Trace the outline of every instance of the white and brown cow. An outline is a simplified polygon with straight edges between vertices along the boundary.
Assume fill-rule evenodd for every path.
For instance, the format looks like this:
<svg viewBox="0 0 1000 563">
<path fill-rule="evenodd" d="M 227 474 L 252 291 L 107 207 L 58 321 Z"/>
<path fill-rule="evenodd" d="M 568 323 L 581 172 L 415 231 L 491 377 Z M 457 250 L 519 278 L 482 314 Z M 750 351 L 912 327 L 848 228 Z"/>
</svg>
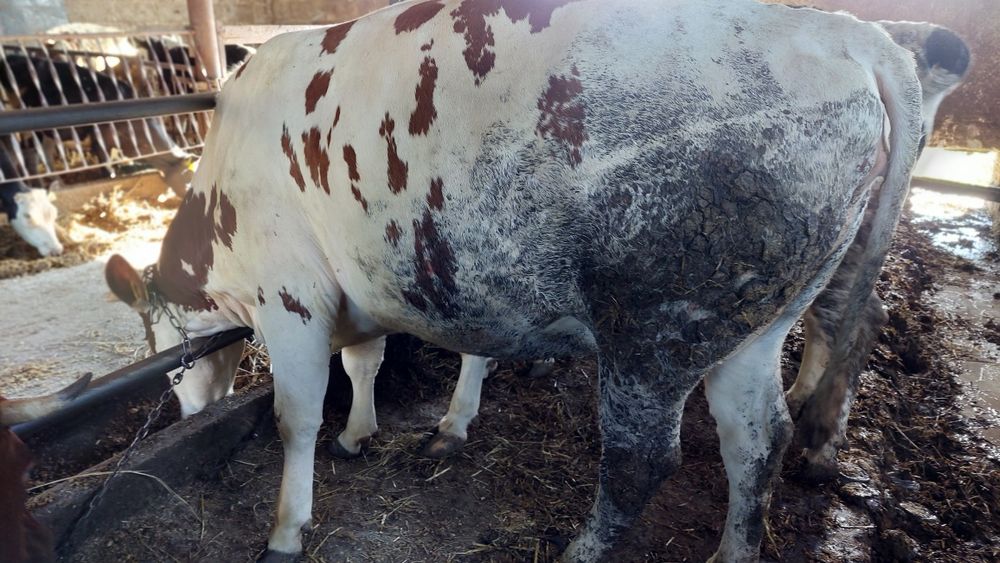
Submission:
<svg viewBox="0 0 1000 563">
<path fill-rule="evenodd" d="M 867 206 L 873 214 L 836 332 L 830 363 L 842 363 L 852 353 L 849 337 L 870 294 L 902 205 L 921 136 L 921 93 L 912 56 L 878 27 L 847 16 L 734 1 L 620 0 L 432 0 L 402 4 L 329 29 L 282 35 L 265 44 L 223 90 L 195 182 L 167 233 L 148 291 L 167 299 L 194 335 L 249 325 L 267 342 L 275 377 L 275 406 L 285 450 L 285 468 L 268 558 L 301 552 L 300 529 L 311 521 L 313 459 L 331 348 L 341 350 L 349 373 L 378 367 L 385 333 L 406 332 L 459 352 L 507 359 L 598 354 L 602 454 L 599 491 L 589 521 L 564 556 L 569 561 L 596 561 L 632 522 L 656 487 L 680 463 L 679 424 L 685 398 L 702 379 L 718 426 L 730 490 L 730 509 L 716 560 L 756 560 L 772 478 L 792 431 L 778 372 L 781 341 L 829 280 L 854 239 Z"/>
<path fill-rule="evenodd" d="M 863 316 L 855 329 L 854 356 L 828 380 L 828 385 L 846 383 L 848 388 L 838 393 L 831 389 L 801 417 L 803 432 L 812 447 L 806 452 L 811 475 L 818 478 L 831 476 L 836 470 L 835 456 L 845 437 L 847 416 L 856 390 L 857 378 L 872 346 L 877 328 L 885 321 L 881 305 L 874 293 L 869 313 Z M 897 43 L 914 53 L 921 86 L 925 136 L 930 132 L 939 103 L 961 83 L 967 73 L 970 60 L 968 48 L 958 36 L 946 28 L 931 23 L 879 21 Z M 806 315 L 806 353 L 800 376 L 785 397 L 794 416 L 800 415 L 807 400 L 811 398 L 826 368 L 833 342 L 844 285 L 857 267 L 853 260 L 845 260 L 826 289 L 812 305 Z M 421 449 L 424 456 L 443 457 L 459 449 L 467 440 L 469 424 L 478 414 L 483 379 L 497 366 L 495 361 L 463 353 L 461 370 L 447 412 L 438 423 L 435 436 Z M 189 377 L 176 388 L 183 416 L 193 414 L 231 392 L 241 352 L 239 344 L 210 357 L 189 370 Z M 355 457 L 378 429 L 374 402 L 374 383 L 377 365 L 368 370 L 352 370 L 353 405 L 346 428 L 329 445 L 330 452 L 341 459 Z M 176 331 L 164 323 L 149 333 L 150 349 L 155 352 L 158 342 L 174 345 L 179 341 Z M 108 266 L 108 282 L 126 278 L 139 279 L 138 272 L 133 277 L 128 271 L 131 267 L 119 257 L 113 257 Z M 529 377 L 545 376 L 553 366 L 552 360 L 534 362 Z M 134 302 L 131 285 L 113 285 L 123 300 Z M 859 257 L 865 246 L 859 244 L 847 255 Z M 819 418 L 836 417 L 819 431 Z"/>
</svg>

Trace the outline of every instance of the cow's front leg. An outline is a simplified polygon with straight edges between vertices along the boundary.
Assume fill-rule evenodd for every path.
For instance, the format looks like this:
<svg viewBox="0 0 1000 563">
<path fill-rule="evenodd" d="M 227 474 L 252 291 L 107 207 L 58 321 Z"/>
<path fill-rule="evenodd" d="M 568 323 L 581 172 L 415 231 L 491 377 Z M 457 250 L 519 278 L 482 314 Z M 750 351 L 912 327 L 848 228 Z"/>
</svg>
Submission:
<svg viewBox="0 0 1000 563">
<path fill-rule="evenodd" d="M 432 458 L 443 458 L 460 449 L 467 440 L 468 425 L 478 414 L 483 379 L 496 367 L 496 360 L 474 355 L 462 354 L 462 363 L 459 378 L 451 400 L 448 412 L 439 423 L 435 434 L 422 450 L 422 455 Z"/>
<path fill-rule="evenodd" d="M 333 456 L 346 459 L 356 457 L 377 430 L 376 413 L 374 403 L 374 381 L 383 358 L 386 338 L 383 336 L 360 344 L 343 348 L 341 352 L 341 356 L 345 371 L 351 380 L 353 394 L 351 408 L 345 430 L 330 443 L 329 450 Z"/>
<path fill-rule="evenodd" d="M 301 530 L 309 525 L 311 518 L 315 445 L 322 418 L 322 406 L 328 380 L 328 365 L 330 353 L 330 333 L 320 305 L 304 302 L 297 303 L 296 312 L 290 312 L 279 306 L 266 308 L 259 312 L 259 330 L 263 335 L 270 355 L 275 391 L 275 414 L 284 450 L 284 464 L 275 524 L 269 536 L 268 549 L 262 561 L 270 562 L 293 560 L 302 551 Z"/>
</svg>

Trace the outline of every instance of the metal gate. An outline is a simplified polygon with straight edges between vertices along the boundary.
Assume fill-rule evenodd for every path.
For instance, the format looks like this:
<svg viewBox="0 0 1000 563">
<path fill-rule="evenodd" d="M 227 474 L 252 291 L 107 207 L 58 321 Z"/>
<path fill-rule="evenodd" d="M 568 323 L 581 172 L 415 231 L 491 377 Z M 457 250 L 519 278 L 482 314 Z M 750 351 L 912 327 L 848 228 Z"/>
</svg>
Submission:
<svg viewBox="0 0 1000 563">
<path fill-rule="evenodd" d="M 0 132 L 0 157 L 8 162 L 0 168 L 0 181 L 41 179 L 47 177 L 104 168 L 143 160 L 168 175 L 180 172 L 201 149 L 211 117 L 210 110 L 194 111 L 177 110 L 168 116 L 126 119 L 127 114 L 100 117 L 99 107 L 127 105 L 126 101 L 186 98 L 193 94 L 215 95 L 220 81 L 208 79 L 191 31 L 64 34 L 0 37 L 0 116 L 9 122 Z M 42 127 L 44 109 L 62 117 L 52 123 L 76 123 L 71 127 Z M 197 107 L 210 108 L 212 103 L 200 103 Z"/>
</svg>

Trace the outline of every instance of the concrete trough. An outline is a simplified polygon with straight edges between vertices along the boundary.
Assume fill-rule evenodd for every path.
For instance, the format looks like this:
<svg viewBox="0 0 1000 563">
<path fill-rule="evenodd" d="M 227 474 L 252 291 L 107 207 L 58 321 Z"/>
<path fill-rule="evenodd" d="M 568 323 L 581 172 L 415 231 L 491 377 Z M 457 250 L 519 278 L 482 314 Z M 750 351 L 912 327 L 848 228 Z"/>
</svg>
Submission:
<svg viewBox="0 0 1000 563">
<path fill-rule="evenodd" d="M 55 485 L 30 499 L 29 505 L 37 519 L 52 530 L 60 559 L 71 560 L 76 547 L 92 535 L 112 527 L 155 502 L 183 502 L 175 498 L 170 490 L 183 486 L 194 479 L 212 474 L 237 452 L 245 442 L 272 425 L 273 392 L 270 386 L 260 386 L 231 396 L 206 408 L 203 412 L 175 423 L 141 441 L 122 468 L 123 472 L 110 482 L 100 502 L 87 514 L 90 503 L 119 458 L 119 454 Z"/>
</svg>

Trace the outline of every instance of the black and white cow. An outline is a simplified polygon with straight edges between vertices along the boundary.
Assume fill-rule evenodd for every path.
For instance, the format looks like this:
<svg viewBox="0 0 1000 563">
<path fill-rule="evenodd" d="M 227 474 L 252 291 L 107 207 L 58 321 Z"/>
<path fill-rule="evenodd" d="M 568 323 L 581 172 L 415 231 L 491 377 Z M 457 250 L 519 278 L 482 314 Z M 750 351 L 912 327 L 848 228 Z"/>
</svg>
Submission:
<svg viewBox="0 0 1000 563">
<path fill-rule="evenodd" d="M 152 58 L 162 63 L 167 63 L 161 70 L 166 87 L 169 93 L 174 94 L 191 93 L 195 91 L 193 85 L 193 77 L 185 67 L 189 66 L 194 67 L 196 58 L 189 47 L 163 40 L 149 40 L 144 46 Z M 233 43 L 223 45 L 223 56 L 225 65 L 224 74 L 224 79 L 230 76 L 256 52 L 255 48 L 246 45 Z"/>
<path fill-rule="evenodd" d="M 598 495 L 589 521 L 563 557 L 569 561 L 595 561 L 608 551 L 658 486 L 680 464 L 679 425 L 685 398 L 702 379 L 718 426 L 730 491 L 729 515 L 715 561 L 756 560 L 771 483 L 792 432 L 777 365 L 784 336 L 828 284 L 852 245 L 857 252 L 833 328 L 829 365 L 843 365 L 856 353 L 853 334 L 866 306 L 900 211 L 922 133 L 921 91 L 912 56 L 878 27 L 845 15 L 721 0 L 429 0 L 402 4 L 330 29 L 282 35 L 264 45 L 223 90 L 195 181 L 169 230 L 149 286 L 121 259 L 109 268 L 109 283 L 135 307 L 148 316 L 150 292 L 164 298 L 194 335 L 249 325 L 267 342 L 275 377 L 275 405 L 285 449 L 285 468 L 268 558 L 300 552 L 300 530 L 311 518 L 313 457 L 330 350 L 339 350 L 354 381 L 378 368 L 386 333 L 407 332 L 452 350 L 482 357 L 533 358 L 597 353 L 599 362 L 599 405 L 603 447 Z"/>
<path fill-rule="evenodd" d="M 48 190 L 37 188 L 31 188 L 19 180 L 0 181 L 0 206 L 14 230 L 27 242 L 37 249 L 42 256 L 53 256 L 62 254 L 64 249 L 57 235 L 56 228 L 57 210 L 50 199 Z M 13 148 L 0 140 L 0 170 L 5 178 L 18 178 L 16 167 L 9 151 Z"/>
</svg>

